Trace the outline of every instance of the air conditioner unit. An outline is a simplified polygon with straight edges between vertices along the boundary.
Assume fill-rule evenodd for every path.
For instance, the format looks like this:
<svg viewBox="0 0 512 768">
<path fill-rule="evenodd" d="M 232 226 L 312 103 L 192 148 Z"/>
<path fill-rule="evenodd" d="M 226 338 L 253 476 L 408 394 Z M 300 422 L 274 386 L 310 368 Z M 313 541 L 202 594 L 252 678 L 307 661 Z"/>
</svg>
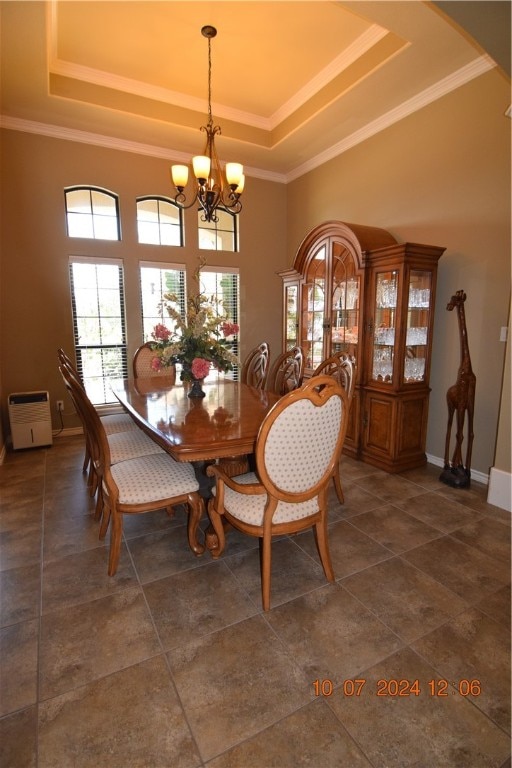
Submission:
<svg viewBox="0 0 512 768">
<path fill-rule="evenodd" d="M 52 434 L 49 392 L 25 392 L 23 393 L 13 393 L 8 396 L 8 407 L 12 441 L 14 450 L 34 447 L 51 445 L 53 441 Z"/>
</svg>

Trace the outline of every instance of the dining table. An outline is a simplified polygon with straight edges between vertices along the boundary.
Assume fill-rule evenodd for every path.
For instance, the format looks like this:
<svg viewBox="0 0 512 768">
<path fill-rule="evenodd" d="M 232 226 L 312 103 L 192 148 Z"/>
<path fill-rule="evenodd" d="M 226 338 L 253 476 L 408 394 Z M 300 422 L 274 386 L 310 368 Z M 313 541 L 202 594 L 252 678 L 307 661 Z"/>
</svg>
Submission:
<svg viewBox="0 0 512 768">
<path fill-rule="evenodd" d="M 256 440 L 260 426 L 268 412 L 279 399 L 279 395 L 222 376 L 203 383 L 202 388 L 205 394 L 203 398 L 189 397 L 190 386 L 188 382 L 172 382 L 169 377 L 160 374 L 149 378 L 126 378 L 112 380 L 111 385 L 113 393 L 125 411 L 132 417 L 136 424 L 177 461 L 192 463 L 199 485 L 199 493 L 206 501 L 211 497 L 214 479 L 207 474 L 207 467 L 213 463 L 221 463 L 229 466 L 243 466 L 245 458 L 254 452 Z M 197 541 L 197 528 L 195 534 L 197 545 L 193 550 L 198 554 L 205 549 Z M 208 549 L 216 545 L 214 541 L 207 542 Z"/>
</svg>

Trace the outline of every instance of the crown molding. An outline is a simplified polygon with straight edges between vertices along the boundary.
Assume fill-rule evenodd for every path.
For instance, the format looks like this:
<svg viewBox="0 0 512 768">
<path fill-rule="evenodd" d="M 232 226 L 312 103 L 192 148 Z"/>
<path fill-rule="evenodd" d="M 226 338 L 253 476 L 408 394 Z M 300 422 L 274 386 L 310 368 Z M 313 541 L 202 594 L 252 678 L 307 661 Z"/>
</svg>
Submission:
<svg viewBox="0 0 512 768">
<path fill-rule="evenodd" d="M 173 162 L 189 163 L 191 159 L 191 154 L 174 151 L 161 147 L 75 129 L 13 117 L 8 115 L 0 115 L 0 128 L 45 136 L 52 138 L 87 144 L 120 151 L 159 158 Z M 281 183 L 287 183 L 286 175 L 252 167 L 244 166 L 244 172 L 246 176 Z"/>
<path fill-rule="evenodd" d="M 391 110 L 321 153 L 310 159 L 286 175 L 287 183 L 294 180 L 334 158 L 338 156 L 404 118 L 428 105 L 475 78 L 483 74 L 497 65 L 489 56 L 483 56 L 478 58 Z"/>
<path fill-rule="evenodd" d="M 482 56 L 463 67 L 360 129 L 286 174 L 267 171 L 262 169 L 246 167 L 245 175 L 279 183 L 289 183 L 350 149 L 404 118 L 417 111 L 496 66 L 495 62 L 488 56 Z M 190 154 L 169 150 L 165 148 L 74 129 L 12 117 L 7 115 L 0 115 L 0 126 L 7 129 L 25 132 L 127 152 L 154 157 L 174 162 L 189 163 Z"/>
<path fill-rule="evenodd" d="M 388 34 L 387 30 L 375 24 L 358 38 L 327 66 L 323 69 L 275 112 L 270 119 L 270 128 L 274 129 L 282 122 L 316 95 L 324 87 L 342 72 L 350 66 Z"/>
</svg>

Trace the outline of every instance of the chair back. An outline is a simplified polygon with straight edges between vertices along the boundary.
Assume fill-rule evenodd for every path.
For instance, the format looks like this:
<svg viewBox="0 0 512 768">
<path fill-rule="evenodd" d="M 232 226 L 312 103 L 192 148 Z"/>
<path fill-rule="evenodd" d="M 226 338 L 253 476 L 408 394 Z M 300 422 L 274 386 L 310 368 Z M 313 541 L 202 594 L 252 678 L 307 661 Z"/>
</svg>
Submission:
<svg viewBox="0 0 512 768">
<path fill-rule="evenodd" d="M 329 375 L 334 377 L 346 391 L 350 402 L 353 396 L 355 385 L 355 366 L 356 362 L 355 357 L 342 353 L 327 357 L 313 372 L 313 376 L 322 375 Z"/>
<path fill-rule="evenodd" d="M 269 370 L 269 359 L 270 353 L 268 343 L 263 342 L 253 349 L 247 356 L 243 364 L 241 374 L 241 382 L 260 389 L 264 389 L 267 381 Z"/>
<path fill-rule="evenodd" d="M 81 388 L 84 389 L 84 386 L 80 375 L 74 363 L 64 350 L 60 347 L 58 350 L 58 357 L 60 365 L 65 367 L 72 373 L 74 378 Z"/>
<path fill-rule="evenodd" d="M 176 370 L 175 366 L 171 366 L 155 370 L 152 366 L 152 362 L 156 355 L 152 348 L 152 342 L 146 342 L 137 349 L 134 355 L 133 362 L 133 372 L 134 378 L 144 378 L 164 375 L 170 379 L 169 383 L 174 385 L 176 377 Z"/>
<path fill-rule="evenodd" d="M 73 404 L 81 420 L 94 469 L 100 482 L 109 470 L 111 462 L 110 448 L 104 427 L 98 414 L 81 384 L 79 377 L 76 377 L 72 371 L 64 365 L 60 365 L 59 369 Z"/>
<path fill-rule="evenodd" d="M 348 399 L 346 392 L 332 376 L 317 376 L 310 379 L 301 387 L 282 397 L 267 415 L 259 430 L 256 446 L 256 460 L 258 476 L 270 495 L 279 500 L 296 503 L 312 498 L 323 490 L 328 482 L 341 452 L 347 427 Z"/>
<path fill-rule="evenodd" d="M 296 389 L 301 386 L 303 380 L 305 361 L 301 347 L 295 346 L 280 355 L 274 362 L 270 371 L 266 388 L 281 396 Z"/>
</svg>

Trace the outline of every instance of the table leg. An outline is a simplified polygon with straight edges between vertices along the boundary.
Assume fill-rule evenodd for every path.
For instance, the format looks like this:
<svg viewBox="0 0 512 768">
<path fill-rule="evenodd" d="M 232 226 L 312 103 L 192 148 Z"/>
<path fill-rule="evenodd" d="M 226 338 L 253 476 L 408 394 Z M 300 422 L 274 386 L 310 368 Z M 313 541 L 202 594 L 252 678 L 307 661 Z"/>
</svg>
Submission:
<svg viewBox="0 0 512 768">
<path fill-rule="evenodd" d="M 203 516 L 205 506 L 204 499 L 195 495 L 189 495 L 189 515 L 187 531 L 189 546 L 196 556 L 199 556 L 203 554 L 205 550 L 205 546 L 199 543 L 198 536 L 197 537 L 200 521 Z"/>
<path fill-rule="evenodd" d="M 196 478 L 199 484 L 199 494 L 203 499 L 208 500 L 212 497 L 212 489 L 215 484 L 215 478 L 207 475 L 207 468 L 214 462 L 210 461 L 193 461 L 192 464 Z"/>
</svg>

